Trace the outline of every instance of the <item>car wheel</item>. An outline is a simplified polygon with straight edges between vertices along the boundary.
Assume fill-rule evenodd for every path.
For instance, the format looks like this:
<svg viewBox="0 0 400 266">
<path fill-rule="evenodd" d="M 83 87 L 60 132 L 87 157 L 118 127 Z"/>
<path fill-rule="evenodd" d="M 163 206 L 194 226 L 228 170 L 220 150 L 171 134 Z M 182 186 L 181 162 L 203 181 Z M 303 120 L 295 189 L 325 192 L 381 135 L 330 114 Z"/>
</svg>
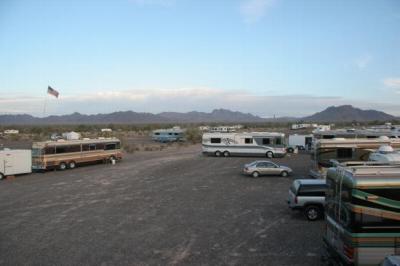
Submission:
<svg viewBox="0 0 400 266">
<path fill-rule="evenodd" d="M 305 209 L 304 213 L 306 217 L 309 221 L 315 221 L 320 218 L 322 212 L 321 211 L 320 207 L 312 205 L 310 206 L 309 206 Z"/>
<path fill-rule="evenodd" d="M 287 177 L 288 176 L 288 172 L 286 171 L 282 171 L 281 174 L 282 177 Z"/>
<path fill-rule="evenodd" d="M 258 178 L 260 174 L 258 174 L 260 173 L 256 171 L 252 173 L 252 177 L 254 178 Z"/>
<path fill-rule="evenodd" d="M 109 162 L 112 163 L 114 161 L 116 161 L 116 158 L 113 156 L 112 155 L 109 159 Z"/>
<path fill-rule="evenodd" d="M 223 155 L 225 156 L 223 157 L 229 157 L 230 155 L 231 154 L 227 151 L 224 151 Z"/>
<path fill-rule="evenodd" d="M 220 151 L 216 151 L 215 154 L 216 157 L 220 157 L 221 156 L 221 152 Z"/>
<path fill-rule="evenodd" d="M 270 151 L 269 150 L 266 154 L 266 157 L 269 158 L 273 158 L 273 153 Z"/>
<path fill-rule="evenodd" d="M 69 162 L 68 166 L 70 169 L 74 169 L 76 167 L 76 163 L 74 161 L 70 161 L 72 162 Z"/>
<path fill-rule="evenodd" d="M 59 169 L 61 170 L 65 170 L 67 167 L 66 163 L 62 162 L 59 164 Z"/>
<path fill-rule="evenodd" d="M 0 173 L 0 180 L 4 179 L 4 174 L 2 173 Z"/>
<path fill-rule="evenodd" d="M 289 153 L 293 153 L 294 151 L 294 149 L 292 148 L 288 148 L 287 151 Z"/>
</svg>

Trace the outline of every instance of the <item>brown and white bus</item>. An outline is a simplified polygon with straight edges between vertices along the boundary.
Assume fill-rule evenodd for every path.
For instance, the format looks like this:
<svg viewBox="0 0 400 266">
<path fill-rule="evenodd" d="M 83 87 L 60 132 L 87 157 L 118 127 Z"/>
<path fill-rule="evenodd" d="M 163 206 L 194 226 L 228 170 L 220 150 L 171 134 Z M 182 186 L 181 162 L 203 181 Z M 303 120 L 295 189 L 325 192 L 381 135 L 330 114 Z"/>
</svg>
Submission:
<svg viewBox="0 0 400 266">
<path fill-rule="evenodd" d="M 32 170 L 38 170 L 57 169 L 64 170 L 68 168 L 73 169 L 79 164 L 102 161 L 103 162 L 112 161 L 122 159 L 122 154 L 120 140 L 115 138 L 106 138 L 104 139 L 95 139 L 73 140 L 61 140 L 55 141 L 35 142 L 32 146 Z"/>
</svg>

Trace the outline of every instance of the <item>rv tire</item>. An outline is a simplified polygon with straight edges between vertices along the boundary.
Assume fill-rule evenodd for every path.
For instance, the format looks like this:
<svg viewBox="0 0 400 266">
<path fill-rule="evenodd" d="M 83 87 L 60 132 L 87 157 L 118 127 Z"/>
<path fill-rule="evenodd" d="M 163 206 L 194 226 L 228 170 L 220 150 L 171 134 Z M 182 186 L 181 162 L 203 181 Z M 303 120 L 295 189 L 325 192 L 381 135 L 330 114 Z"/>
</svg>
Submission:
<svg viewBox="0 0 400 266">
<path fill-rule="evenodd" d="M 273 152 L 269 151 L 266 153 L 266 157 L 269 158 L 273 158 Z"/>
<path fill-rule="evenodd" d="M 4 174 L 2 173 L 0 173 L 0 180 L 4 179 Z"/>
<path fill-rule="evenodd" d="M 220 151 L 216 151 L 215 154 L 216 157 L 220 157 L 221 156 L 221 152 Z"/>
<path fill-rule="evenodd" d="M 224 151 L 224 154 L 223 152 L 224 157 L 229 157 L 230 155 L 229 151 Z"/>
<path fill-rule="evenodd" d="M 291 147 L 287 149 L 288 154 L 289 153 L 293 153 L 294 151 L 295 150 Z"/>
<path fill-rule="evenodd" d="M 61 162 L 59 165 L 59 169 L 62 170 L 68 169 L 67 168 L 67 166 L 65 162 Z"/>
<path fill-rule="evenodd" d="M 76 167 L 76 163 L 74 161 L 70 161 L 68 165 L 68 166 L 70 169 L 74 169 Z"/>
</svg>

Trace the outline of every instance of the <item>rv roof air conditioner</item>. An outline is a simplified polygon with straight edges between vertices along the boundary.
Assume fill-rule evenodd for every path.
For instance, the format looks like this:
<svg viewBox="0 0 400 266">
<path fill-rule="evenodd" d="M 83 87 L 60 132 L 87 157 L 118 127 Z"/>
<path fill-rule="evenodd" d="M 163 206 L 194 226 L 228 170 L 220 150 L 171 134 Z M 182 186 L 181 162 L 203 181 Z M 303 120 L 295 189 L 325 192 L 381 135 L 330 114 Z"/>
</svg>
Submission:
<svg viewBox="0 0 400 266">
<path fill-rule="evenodd" d="M 381 145 L 378 150 L 379 153 L 383 153 L 383 154 L 387 153 L 391 153 L 395 151 L 394 150 L 390 145 Z"/>
</svg>

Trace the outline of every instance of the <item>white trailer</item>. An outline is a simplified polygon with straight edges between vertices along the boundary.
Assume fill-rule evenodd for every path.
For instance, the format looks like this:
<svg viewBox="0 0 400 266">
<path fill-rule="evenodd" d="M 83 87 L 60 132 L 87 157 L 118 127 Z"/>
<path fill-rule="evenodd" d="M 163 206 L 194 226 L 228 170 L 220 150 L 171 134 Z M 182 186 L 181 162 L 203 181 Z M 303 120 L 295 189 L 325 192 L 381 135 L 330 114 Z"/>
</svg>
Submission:
<svg viewBox="0 0 400 266">
<path fill-rule="evenodd" d="M 313 135 L 309 134 L 310 135 L 304 135 L 292 134 L 294 135 L 289 135 L 288 142 L 288 151 L 294 151 L 296 148 L 301 149 L 310 149 L 311 147 L 312 142 L 313 138 Z"/>
<path fill-rule="evenodd" d="M 6 176 L 24 174 L 32 172 L 32 159 L 31 150 L 13 150 L 5 149 L 0 151 L 0 180 Z"/>
<path fill-rule="evenodd" d="M 203 133 L 202 144 L 203 153 L 215 155 L 216 157 L 223 156 L 227 157 L 233 155 L 265 156 L 270 158 L 275 157 L 281 157 L 285 156 L 286 152 L 283 133 L 267 132 L 252 132 L 248 133 Z"/>
</svg>

